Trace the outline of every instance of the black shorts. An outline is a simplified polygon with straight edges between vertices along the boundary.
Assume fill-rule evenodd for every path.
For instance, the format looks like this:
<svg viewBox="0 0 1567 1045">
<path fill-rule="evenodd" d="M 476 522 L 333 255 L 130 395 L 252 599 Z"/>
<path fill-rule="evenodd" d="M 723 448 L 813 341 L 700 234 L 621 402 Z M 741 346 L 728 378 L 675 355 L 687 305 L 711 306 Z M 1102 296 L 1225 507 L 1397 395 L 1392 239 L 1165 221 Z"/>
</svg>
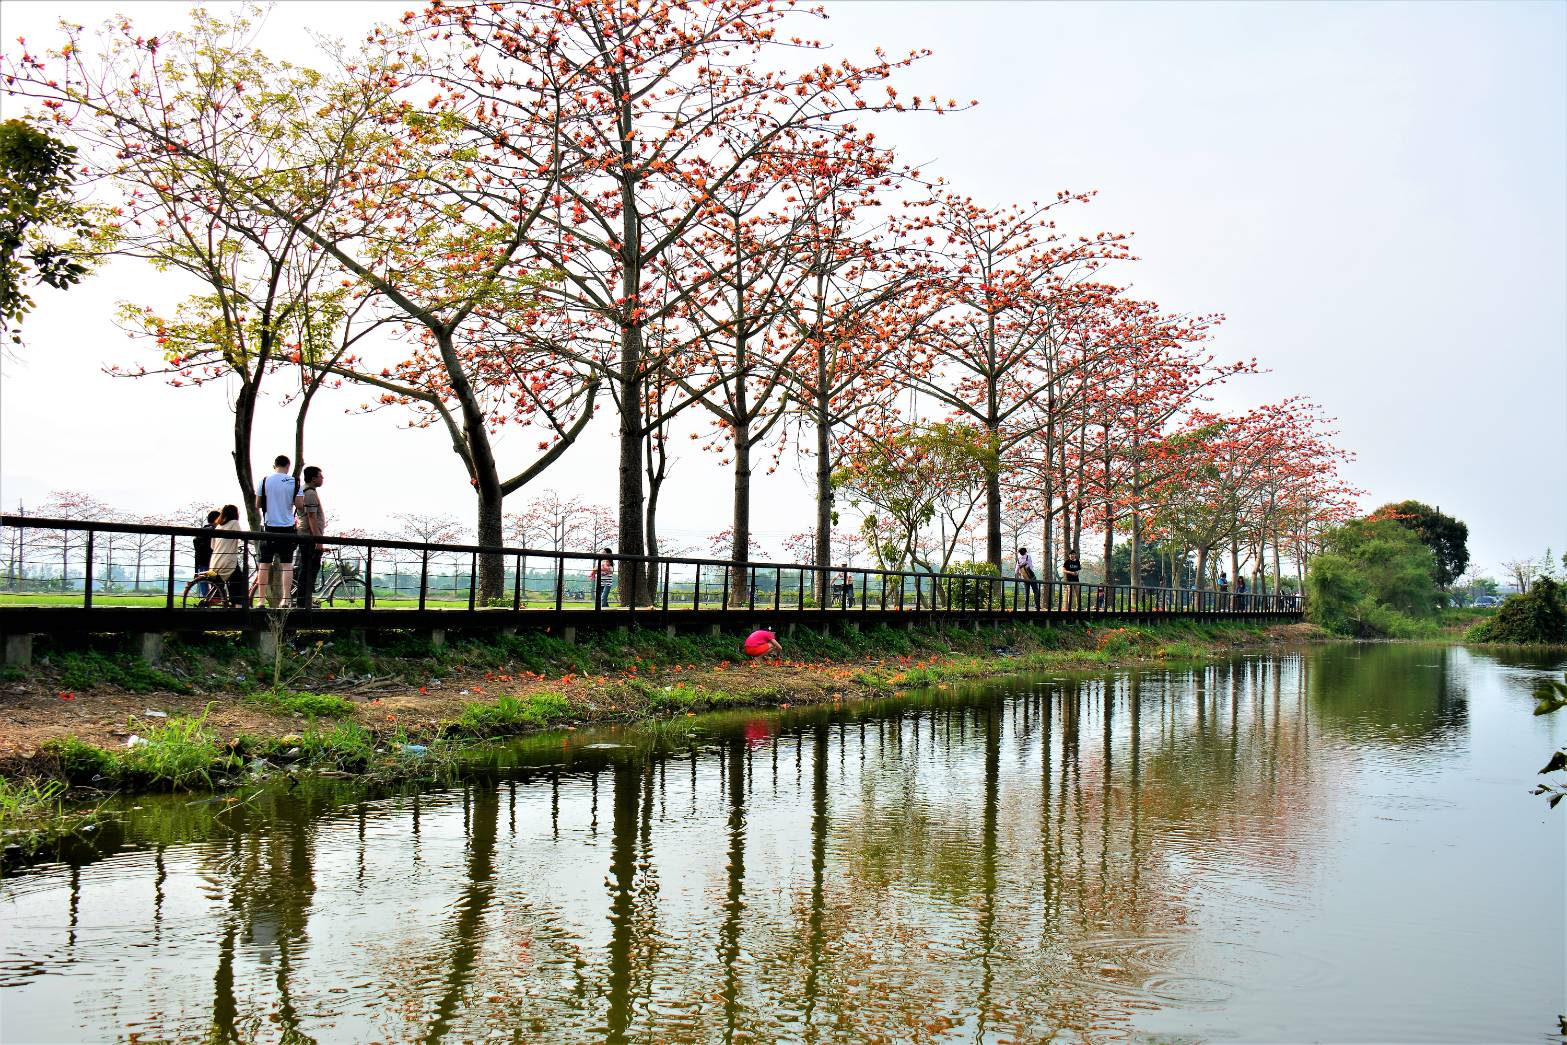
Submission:
<svg viewBox="0 0 1567 1045">
<path fill-rule="evenodd" d="M 293 541 L 261 541 L 258 547 L 257 564 L 269 564 L 275 562 L 291 566 L 298 543 Z M 297 526 L 265 526 L 264 530 L 269 533 L 282 533 L 293 534 L 297 533 Z"/>
</svg>

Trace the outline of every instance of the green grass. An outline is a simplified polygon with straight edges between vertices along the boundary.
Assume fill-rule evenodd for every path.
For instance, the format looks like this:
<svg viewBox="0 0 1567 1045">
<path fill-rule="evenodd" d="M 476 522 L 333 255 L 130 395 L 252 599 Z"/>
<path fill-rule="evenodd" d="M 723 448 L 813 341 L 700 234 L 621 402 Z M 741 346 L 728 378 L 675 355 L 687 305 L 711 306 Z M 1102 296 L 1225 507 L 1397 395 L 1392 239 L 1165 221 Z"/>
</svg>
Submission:
<svg viewBox="0 0 1567 1045">
<path fill-rule="evenodd" d="M 331 694 L 264 690 L 249 694 L 245 699 L 249 703 L 283 713 L 310 718 L 342 718 L 354 715 L 355 704 L 346 698 Z"/>
<path fill-rule="evenodd" d="M 73 736 L 50 739 L 41 748 L 45 755 L 55 760 L 58 774 L 71 784 L 87 784 L 102 778 L 112 779 L 118 775 L 119 769 L 115 754 L 87 743 Z"/>
<path fill-rule="evenodd" d="M 445 728 L 447 732 L 453 735 L 481 738 L 507 736 L 543 727 L 566 716 L 571 706 L 567 698 L 553 691 L 540 691 L 525 697 L 504 695 L 489 703 L 471 703 L 465 706 L 457 718 Z"/>
<path fill-rule="evenodd" d="M 142 737 L 142 742 L 128 748 L 118 759 L 121 777 L 150 788 L 189 790 L 198 785 L 211 787 L 213 773 L 229 766 L 234 758 L 206 726 L 207 712 L 198 717 L 177 717 L 152 725 L 132 719 L 130 724 Z"/>
</svg>

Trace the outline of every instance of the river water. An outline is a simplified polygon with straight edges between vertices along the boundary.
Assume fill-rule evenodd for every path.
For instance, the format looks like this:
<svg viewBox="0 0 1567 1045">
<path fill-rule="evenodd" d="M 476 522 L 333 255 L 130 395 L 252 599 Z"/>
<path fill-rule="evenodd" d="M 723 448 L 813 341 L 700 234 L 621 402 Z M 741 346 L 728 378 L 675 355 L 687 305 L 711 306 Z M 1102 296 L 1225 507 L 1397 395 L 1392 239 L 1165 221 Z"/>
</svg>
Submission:
<svg viewBox="0 0 1567 1045">
<path fill-rule="evenodd" d="M 834 708 L 683 718 L 657 727 L 554 734 L 506 745 L 449 789 L 370 798 L 342 779 L 271 788 L 246 805 L 149 799 L 97 842 L 0 884 L 0 1041 L 1028 1042 L 1035 1041 L 1547 1041 L 1567 1003 L 1563 869 L 1567 813 L 1528 793 L 1549 752 L 1567 740 L 1567 713 L 1535 719 L 1529 690 L 1561 661 L 1439 647 L 1337 645 L 1186 670 L 1030 677 Z"/>
</svg>

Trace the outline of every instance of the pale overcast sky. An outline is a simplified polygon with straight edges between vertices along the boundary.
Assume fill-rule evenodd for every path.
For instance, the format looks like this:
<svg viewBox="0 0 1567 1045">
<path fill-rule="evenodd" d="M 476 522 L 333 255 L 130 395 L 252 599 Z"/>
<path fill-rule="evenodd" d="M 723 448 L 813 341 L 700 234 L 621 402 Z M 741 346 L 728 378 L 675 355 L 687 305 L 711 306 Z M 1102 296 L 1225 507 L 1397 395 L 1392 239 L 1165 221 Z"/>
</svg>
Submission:
<svg viewBox="0 0 1567 1045">
<path fill-rule="evenodd" d="M 906 156 L 982 202 L 1000 204 L 1093 187 L 1100 197 L 1075 218 L 1085 227 L 1135 231 L 1138 261 L 1118 276 L 1174 311 L 1227 313 L 1217 348 L 1227 358 L 1256 356 L 1269 373 L 1233 383 L 1220 400 L 1235 409 L 1296 394 L 1311 396 L 1339 420 L 1342 445 L 1359 455 L 1346 474 L 1367 492 L 1365 506 L 1416 497 L 1468 521 L 1475 561 L 1494 574 L 1499 560 L 1567 546 L 1567 3 L 1399 4 L 1100 4 L 834 2 L 818 33 L 847 56 L 928 46 L 936 53 L 906 79 L 910 90 L 981 101 L 972 112 L 895 121 L 885 129 Z M 0 378 L 0 498 L 8 511 L 58 488 L 80 488 L 129 511 L 164 511 L 200 499 L 234 499 L 225 391 L 178 389 L 105 377 L 98 367 L 144 354 L 110 323 L 116 300 L 163 301 L 169 285 L 127 261 L 64 295 L 45 293 L 27 325 L 29 348 Z M 350 391 L 315 409 L 309 456 L 327 469 L 336 517 L 376 529 L 395 511 L 446 511 L 471 522 L 468 485 L 439 432 L 401 430 L 392 415 L 345 416 L 362 395 Z M 661 528 L 688 545 L 727 525 L 730 475 L 692 446 L 674 468 Z M 310 64 L 309 28 L 352 39 L 375 17 L 394 18 L 418 3 L 288 3 L 271 13 L 263 43 L 274 54 Z M 123 10 L 150 33 L 183 23 L 188 3 L 6 3 L 0 4 L 4 44 L 44 42 L 58 16 L 90 24 Z M 539 484 L 608 503 L 614 494 L 613 416 L 609 413 Z M 811 510 L 792 455 L 776 476 L 758 476 L 756 516 L 766 552 L 810 523 Z M 273 405 L 259 420 L 256 463 L 290 447 L 291 411 Z"/>
</svg>

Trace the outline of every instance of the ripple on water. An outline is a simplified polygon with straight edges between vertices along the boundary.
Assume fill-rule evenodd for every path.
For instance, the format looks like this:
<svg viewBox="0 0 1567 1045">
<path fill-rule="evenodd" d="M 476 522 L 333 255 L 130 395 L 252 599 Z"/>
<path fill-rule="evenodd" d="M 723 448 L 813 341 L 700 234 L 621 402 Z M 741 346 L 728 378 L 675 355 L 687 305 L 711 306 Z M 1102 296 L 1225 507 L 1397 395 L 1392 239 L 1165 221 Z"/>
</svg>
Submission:
<svg viewBox="0 0 1567 1045">
<path fill-rule="evenodd" d="M 1241 994 L 1259 994 L 1333 983 L 1339 978 L 1331 963 L 1310 954 L 1275 952 L 1245 941 L 1230 939 L 1200 940 L 1174 935 L 1141 937 L 1106 937 L 1082 941 L 1073 948 L 1078 970 L 1067 975 L 1068 982 L 1085 991 L 1105 992 L 1130 1001 L 1192 1009 L 1219 1009 Z M 1223 969 L 1223 976 L 1205 974 Z"/>
</svg>

